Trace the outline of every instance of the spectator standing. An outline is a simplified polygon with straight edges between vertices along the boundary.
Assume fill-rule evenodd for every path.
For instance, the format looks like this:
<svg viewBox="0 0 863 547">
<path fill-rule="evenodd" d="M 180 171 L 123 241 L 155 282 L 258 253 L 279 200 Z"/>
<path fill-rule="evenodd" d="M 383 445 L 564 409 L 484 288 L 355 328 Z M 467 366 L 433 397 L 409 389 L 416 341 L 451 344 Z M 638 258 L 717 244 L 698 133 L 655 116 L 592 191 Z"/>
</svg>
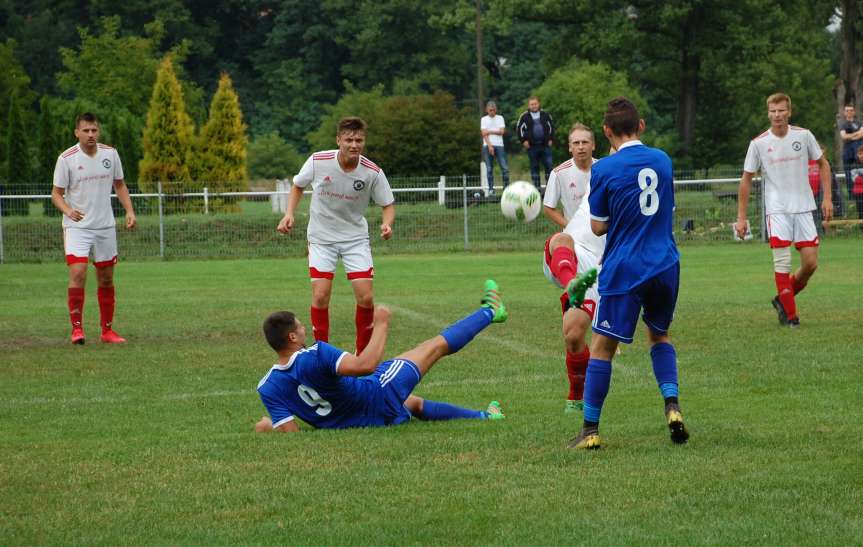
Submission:
<svg viewBox="0 0 863 547">
<path fill-rule="evenodd" d="M 850 191 L 856 206 L 858 219 L 863 219 L 863 145 L 857 149 L 856 163 L 851 170 L 851 182 Z"/>
<path fill-rule="evenodd" d="M 497 107 L 495 101 L 488 101 L 486 105 L 486 115 L 481 118 L 481 133 L 483 141 L 482 156 L 487 170 L 488 195 L 494 195 L 494 164 L 495 158 L 500 166 L 504 188 L 509 184 L 509 171 L 503 137 L 506 132 L 506 125 L 503 117 L 497 113 Z"/>
<path fill-rule="evenodd" d="M 547 182 L 551 174 L 553 166 L 552 151 L 554 132 L 554 123 L 551 115 L 541 109 L 540 99 L 536 96 L 531 96 L 528 101 L 528 110 L 520 116 L 517 126 L 518 137 L 523 147 L 528 151 L 532 181 L 537 188 L 541 188 L 539 170 L 541 161 Z"/>
<path fill-rule="evenodd" d="M 851 172 L 852 166 L 857 163 L 857 151 L 863 144 L 863 124 L 856 119 L 856 111 L 855 106 L 850 104 L 845 106 L 843 111 L 844 119 L 840 126 L 840 136 L 843 142 L 843 150 L 842 159 L 845 175 L 846 185 L 848 190 L 849 200 L 853 198 L 853 184 Z M 844 203 L 842 203 L 840 210 L 836 211 L 836 216 L 844 216 Z"/>
</svg>

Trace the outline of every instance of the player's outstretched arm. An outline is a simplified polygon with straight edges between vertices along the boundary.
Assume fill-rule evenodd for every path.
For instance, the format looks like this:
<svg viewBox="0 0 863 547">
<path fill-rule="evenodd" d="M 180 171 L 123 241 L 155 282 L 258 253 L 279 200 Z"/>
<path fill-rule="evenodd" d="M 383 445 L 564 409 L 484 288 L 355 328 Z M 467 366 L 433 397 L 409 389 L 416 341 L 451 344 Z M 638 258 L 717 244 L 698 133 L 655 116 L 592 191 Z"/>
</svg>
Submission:
<svg viewBox="0 0 863 547">
<path fill-rule="evenodd" d="M 382 213 L 381 236 L 382 239 L 387 240 L 391 238 L 393 233 L 392 227 L 395 219 L 395 205 L 392 203 L 382 207 Z"/>
<path fill-rule="evenodd" d="M 386 306 L 375 306 L 372 336 L 368 344 L 360 355 L 345 354 L 338 367 L 338 374 L 344 376 L 364 376 L 372 373 L 381 361 L 385 347 L 389 327 L 390 311 Z"/>
<path fill-rule="evenodd" d="M 278 427 L 274 429 L 272 426 L 272 422 L 270 418 L 264 415 L 255 425 L 255 430 L 257 433 L 276 432 L 300 432 L 299 428 L 295 420 L 290 421 L 282 424 Z"/>
<path fill-rule="evenodd" d="M 291 188 L 286 209 L 285 214 L 277 226 L 277 230 L 282 233 L 287 234 L 292 230 L 294 223 L 294 213 L 303 195 L 304 189 L 294 184 Z"/>
<path fill-rule="evenodd" d="M 746 228 L 748 204 L 753 176 L 753 172 L 743 171 L 738 192 L 738 211 L 737 220 L 735 224 L 735 229 L 739 238 L 743 239 L 746 234 Z"/>
<path fill-rule="evenodd" d="M 546 217 L 553 222 L 558 225 L 562 228 L 566 228 L 567 222 L 565 216 L 556 208 L 549 207 L 543 204 L 543 212 Z"/>
</svg>

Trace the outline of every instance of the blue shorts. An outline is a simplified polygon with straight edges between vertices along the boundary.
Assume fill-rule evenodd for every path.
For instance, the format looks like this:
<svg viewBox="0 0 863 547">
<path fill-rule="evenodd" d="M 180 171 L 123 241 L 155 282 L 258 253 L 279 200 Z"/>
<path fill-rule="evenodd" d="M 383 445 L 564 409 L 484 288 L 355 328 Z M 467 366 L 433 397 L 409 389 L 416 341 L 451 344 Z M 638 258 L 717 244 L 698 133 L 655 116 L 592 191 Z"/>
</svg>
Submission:
<svg viewBox="0 0 863 547">
<path fill-rule="evenodd" d="M 592 330 L 597 333 L 627 343 L 632 343 L 639 313 L 643 309 L 642 319 L 651 331 L 659 335 L 666 334 L 673 319 L 679 287 L 679 262 L 625 294 L 611 295 L 601 295 L 594 316 Z"/>
<path fill-rule="evenodd" d="M 410 420 L 412 414 L 404 407 L 404 402 L 412 392 L 421 379 L 421 375 L 417 367 L 413 362 L 402 359 L 393 359 L 380 364 L 370 378 L 377 382 L 380 388 L 379 397 L 377 397 L 370 411 L 381 416 L 385 425 L 396 425 Z"/>
</svg>

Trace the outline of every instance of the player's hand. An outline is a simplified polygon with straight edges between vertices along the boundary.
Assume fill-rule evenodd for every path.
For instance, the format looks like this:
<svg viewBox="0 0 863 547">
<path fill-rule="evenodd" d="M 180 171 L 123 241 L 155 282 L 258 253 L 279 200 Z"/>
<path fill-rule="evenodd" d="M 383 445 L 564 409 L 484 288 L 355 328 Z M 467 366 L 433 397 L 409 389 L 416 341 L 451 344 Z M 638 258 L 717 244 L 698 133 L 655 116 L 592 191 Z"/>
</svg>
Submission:
<svg viewBox="0 0 863 547">
<path fill-rule="evenodd" d="M 530 146 L 528 141 L 523 141 L 522 144 L 524 149 L 527 150 L 528 150 Z"/>
<path fill-rule="evenodd" d="M 130 230 L 134 229 L 137 225 L 137 221 L 136 216 L 134 213 L 127 213 L 126 216 L 126 228 Z"/>
<path fill-rule="evenodd" d="M 739 217 L 734 226 L 737 236 L 742 240 L 746 234 L 746 219 L 739 219 Z"/>
<path fill-rule="evenodd" d="M 85 215 L 84 214 L 84 213 L 76 209 L 71 209 L 71 210 L 66 216 L 70 218 L 72 221 L 77 222 L 83 219 Z"/>
<path fill-rule="evenodd" d="M 490 146 L 488 148 L 488 152 L 491 157 L 493 157 L 495 156 L 495 152 L 494 147 Z"/>
<path fill-rule="evenodd" d="M 391 315 L 390 309 L 385 305 L 377 305 L 374 310 L 373 321 L 375 325 L 380 324 L 385 324 L 389 322 Z"/>
<path fill-rule="evenodd" d="M 385 240 L 391 239 L 393 232 L 392 226 L 388 224 L 381 224 L 380 229 L 381 227 L 381 238 Z"/>
<path fill-rule="evenodd" d="M 272 422 L 270 418 L 264 415 L 255 425 L 255 431 L 259 433 L 268 432 L 272 431 Z"/>
<path fill-rule="evenodd" d="M 833 206 L 832 201 L 824 200 L 821 205 L 823 220 L 828 221 L 833 218 Z"/>
<path fill-rule="evenodd" d="M 286 214 L 279 223 L 277 227 L 277 231 L 286 234 L 290 233 L 293 227 L 294 223 L 294 219 L 293 215 Z"/>
</svg>

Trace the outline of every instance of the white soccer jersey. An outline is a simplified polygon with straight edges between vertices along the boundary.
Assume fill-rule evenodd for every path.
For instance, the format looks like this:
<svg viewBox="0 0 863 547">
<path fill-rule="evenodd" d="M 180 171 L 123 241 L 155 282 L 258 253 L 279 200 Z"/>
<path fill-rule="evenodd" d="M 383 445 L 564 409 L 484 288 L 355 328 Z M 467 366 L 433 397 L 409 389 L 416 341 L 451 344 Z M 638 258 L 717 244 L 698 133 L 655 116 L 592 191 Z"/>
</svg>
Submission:
<svg viewBox="0 0 863 547">
<path fill-rule="evenodd" d="M 808 177 L 808 161 L 820 159 L 822 153 L 812 133 L 804 128 L 790 126 L 787 134 L 781 138 L 774 135 L 769 129 L 751 141 L 747 153 L 744 165 L 744 171 L 754 173 L 760 170 L 765 182 L 765 202 L 766 214 L 789 213 L 801 213 L 810 211 L 816 208 Z"/>
<path fill-rule="evenodd" d="M 576 166 L 574 160 L 570 159 L 556 167 L 549 178 L 547 185 L 543 203 L 546 207 L 555 208 L 559 202 L 563 205 L 564 215 L 568 222 L 563 231 L 573 237 L 576 245 L 594 254 L 598 261 L 602 256 L 605 246 L 605 236 L 596 236 L 592 231 L 590 223 L 590 214 L 588 200 L 590 185 L 590 170 L 584 171 Z M 592 158 L 592 164 L 597 161 Z"/>
<path fill-rule="evenodd" d="M 63 215 L 63 226 L 85 229 L 102 229 L 116 226 L 111 203 L 111 195 L 114 180 L 120 180 L 124 178 L 121 162 L 117 151 L 112 147 L 99 143 L 95 155 L 91 157 L 82 150 L 77 144 L 63 152 L 58 158 L 55 168 L 53 180 L 54 186 L 65 189 L 65 200 L 71 207 L 84 213 L 84 216 L 78 223 Z"/>
<path fill-rule="evenodd" d="M 313 191 L 307 235 L 309 241 L 315 243 L 337 243 L 369 238 L 368 227 L 364 214 L 371 199 L 379 206 L 386 206 L 394 203 L 394 196 L 384 172 L 375 164 L 363 156 L 354 170 L 348 173 L 344 172 L 338 163 L 338 150 L 331 150 L 311 154 L 292 182 L 301 188 L 311 187 Z"/>
</svg>

